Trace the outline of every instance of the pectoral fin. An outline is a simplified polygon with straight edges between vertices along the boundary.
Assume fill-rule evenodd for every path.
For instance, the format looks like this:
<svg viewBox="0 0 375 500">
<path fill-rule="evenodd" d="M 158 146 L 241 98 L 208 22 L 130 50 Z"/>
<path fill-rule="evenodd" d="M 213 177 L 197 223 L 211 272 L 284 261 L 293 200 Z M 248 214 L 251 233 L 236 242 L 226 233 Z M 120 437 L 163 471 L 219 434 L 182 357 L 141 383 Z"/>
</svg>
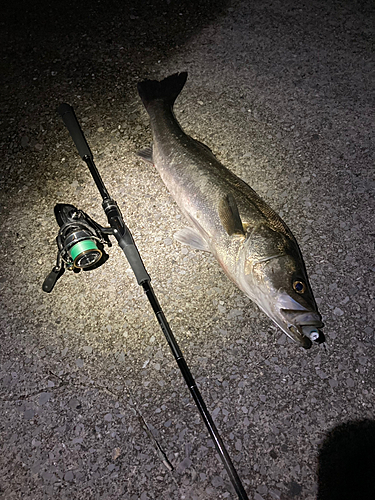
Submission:
<svg viewBox="0 0 375 500">
<path fill-rule="evenodd" d="M 154 164 L 153 163 L 153 149 L 151 144 L 150 146 L 143 149 L 138 152 L 137 151 L 137 156 L 138 156 L 143 160 L 148 163 Z"/>
<path fill-rule="evenodd" d="M 210 251 L 208 246 L 205 240 L 192 228 L 187 227 L 178 231 L 174 234 L 174 238 L 181 243 L 188 245 L 195 249 L 206 251 Z"/>
<path fill-rule="evenodd" d="M 236 235 L 244 235 L 245 233 L 241 219 L 239 213 L 236 201 L 233 195 L 230 193 L 220 201 L 218 209 L 219 216 L 222 224 L 229 236 Z"/>
</svg>

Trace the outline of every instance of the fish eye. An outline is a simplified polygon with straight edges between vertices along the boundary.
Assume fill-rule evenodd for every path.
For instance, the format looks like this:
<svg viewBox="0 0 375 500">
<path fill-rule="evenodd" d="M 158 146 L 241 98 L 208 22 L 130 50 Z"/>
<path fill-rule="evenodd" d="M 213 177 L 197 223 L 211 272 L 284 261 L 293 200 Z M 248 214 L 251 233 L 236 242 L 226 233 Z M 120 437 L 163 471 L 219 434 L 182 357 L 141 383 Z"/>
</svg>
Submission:
<svg viewBox="0 0 375 500">
<path fill-rule="evenodd" d="M 294 281 L 293 284 L 293 288 L 297 293 L 302 294 L 305 292 L 306 288 L 306 284 L 300 281 Z"/>
</svg>

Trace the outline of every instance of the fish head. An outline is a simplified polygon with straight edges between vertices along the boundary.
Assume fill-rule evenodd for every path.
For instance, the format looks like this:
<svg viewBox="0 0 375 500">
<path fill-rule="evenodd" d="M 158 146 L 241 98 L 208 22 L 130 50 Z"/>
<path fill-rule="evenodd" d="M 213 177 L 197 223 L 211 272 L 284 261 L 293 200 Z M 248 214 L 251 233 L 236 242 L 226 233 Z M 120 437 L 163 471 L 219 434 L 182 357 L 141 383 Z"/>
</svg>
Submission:
<svg viewBox="0 0 375 500">
<path fill-rule="evenodd" d="M 237 273 L 238 283 L 240 287 L 281 329 L 290 338 L 306 348 L 311 347 L 313 341 L 320 343 L 324 342 L 323 325 L 321 316 L 318 310 L 308 278 L 301 252 L 293 236 L 287 231 L 276 230 L 266 225 L 263 225 L 248 232 L 242 247 L 238 261 Z"/>
</svg>

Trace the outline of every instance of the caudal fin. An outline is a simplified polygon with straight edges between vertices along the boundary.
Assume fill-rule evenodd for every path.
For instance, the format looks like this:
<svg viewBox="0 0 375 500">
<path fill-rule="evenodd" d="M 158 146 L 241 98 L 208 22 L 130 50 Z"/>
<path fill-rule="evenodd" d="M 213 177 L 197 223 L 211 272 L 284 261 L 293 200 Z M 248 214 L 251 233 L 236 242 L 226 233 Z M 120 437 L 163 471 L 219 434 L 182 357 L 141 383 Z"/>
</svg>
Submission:
<svg viewBox="0 0 375 500">
<path fill-rule="evenodd" d="M 146 109 L 150 103 L 156 100 L 162 100 L 172 107 L 177 97 L 184 86 L 187 79 L 187 72 L 183 72 L 174 74 L 160 81 L 152 80 L 146 80 L 137 84 L 138 92 Z"/>
</svg>

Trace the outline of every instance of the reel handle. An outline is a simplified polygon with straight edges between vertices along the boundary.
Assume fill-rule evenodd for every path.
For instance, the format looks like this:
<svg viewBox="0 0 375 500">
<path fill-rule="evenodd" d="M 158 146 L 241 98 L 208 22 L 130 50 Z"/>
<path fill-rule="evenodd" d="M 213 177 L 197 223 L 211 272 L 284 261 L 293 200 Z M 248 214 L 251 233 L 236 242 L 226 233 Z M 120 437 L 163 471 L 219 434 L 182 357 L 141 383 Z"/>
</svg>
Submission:
<svg viewBox="0 0 375 500">
<path fill-rule="evenodd" d="M 84 160 L 88 158 L 92 160 L 93 156 L 74 112 L 74 110 L 69 104 L 63 103 L 58 107 L 57 111 L 61 116 L 75 144 L 82 159 Z"/>
<path fill-rule="evenodd" d="M 59 269 L 53 268 L 49 275 L 46 278 L 43 283 L 42 288 L 43 291 L 49 293 L 52 291 L 61 273 L 61 269 Z"/>
<path fill-rule="evenodd" d="M 58 279 L 61 277 L 65 270 L 64 267 L 60 254 L 58 251 L 56 264 L 52 270 L 49 274 L 45 279 L 42 286 L 43 291 L 49 293 L 52 291 Z"/>
</svg>

